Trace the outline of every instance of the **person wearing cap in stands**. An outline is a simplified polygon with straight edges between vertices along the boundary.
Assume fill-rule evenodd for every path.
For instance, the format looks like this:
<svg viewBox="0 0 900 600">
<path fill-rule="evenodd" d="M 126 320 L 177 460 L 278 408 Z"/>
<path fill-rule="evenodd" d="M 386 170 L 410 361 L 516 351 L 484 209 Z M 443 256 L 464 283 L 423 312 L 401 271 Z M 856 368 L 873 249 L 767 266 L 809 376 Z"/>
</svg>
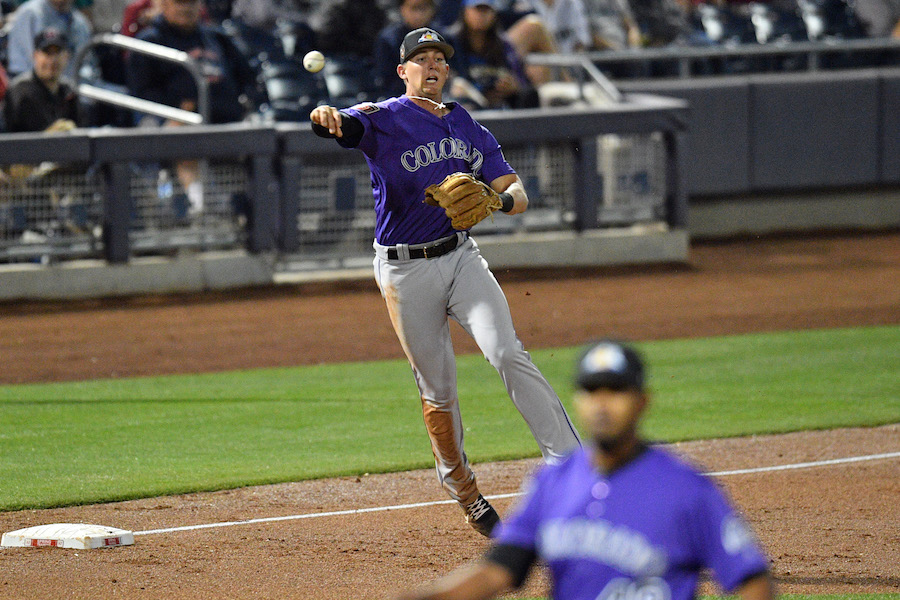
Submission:
<svg viewBox="0 0 900 600">
<path fill-rule="evenodd" d="M 29 71 L 32 66 L 32 59 L 34 48 L 33 41 L 40 32 L 49 28 L 53 28 L 63 33 L 67 41 L 70 56 L 74 56 L 76 52 L 90 41 L 92 30 L 89 20 L 73 4 L 73 0 L 28 0 L 16 9 L 8 34 L 8 62 L 7 69 L 11 77 Z M 74 78 L 74 61 L 69 63 L 65 75 L 70 78 Z"/>
<path fill-rule="evenodd" d="M 33 66 L 28 72 L 20 74 L 12 80 L 5 100 L 4 113 L 7 132 L 25 132 L 44 131 L 52 126 L 54 130 L 64 130 L 74 128 L 79 121 L 78 103 L 75 91 L 62 77 L 69 59 L 68 40 L 64 33 L 54 28 L 48 28 L 39 33 L 34 39 Z"/>
<path fill-rule="evenodd" d="M 491 598 L 524 582 L 531 566 L 540 559 L 548 566 L 554 600 L 592 599 L 611 600 L 650 598 L 684 600 L 695 599 L 701 570 L 710 569 L 721 587 L 748 600 L 771 600 L 774 596 L 768 561 L 750 528 L 715 482 L 667 450 L 644 442 L 638 428 L 649 403 L 643 359 L 633 347 L 613 340 L 600 340 L 581 354 L 576 366 L 576 409 L 589 442 L 562 463 L 542 466 L 524 486 L 524 493 L 513 513 L 504 519 L 484 557 L 418 590 L 400 596 L 405 600 Z"/>
<path fill-rule="evenodd" d="M 448 78 L 454 49 L 440 33 L 425 27 L 408 32 L 402 43 L 396 73 L 405 84 L 405 95 L 374 103 L 364 103 L 342 110 L 320 105 L 309 114 L 316 135 L 333 138 L 343 147 L 360 149 L 370 167 L 376 216 L 374 271 L 394 327 L 413 370 L 441 485 L 463 510 L 471 527 L 489 537 L 500 516 L 481 494 L 464 450 L 455 363 L 449 320 L 454 319 L 474 338 L 488 361 L 499 373 L 511 399 L 529 426 L 546 460 L 559 460 L 580 444 L 576 433 L 557 395 L 532 361 L 515 332 L 507 300 L 468 230 L 455 230 L 444 209 L 424 203 L 426 189 L 453 174 L 468 173 L 499 193 L 504 212 L 515 214 L 525 211 L 529 201 L 522 182 L 505 158 L 497 139 L 459 104 L 444 100 L 443 91 Z"/>
</svg>

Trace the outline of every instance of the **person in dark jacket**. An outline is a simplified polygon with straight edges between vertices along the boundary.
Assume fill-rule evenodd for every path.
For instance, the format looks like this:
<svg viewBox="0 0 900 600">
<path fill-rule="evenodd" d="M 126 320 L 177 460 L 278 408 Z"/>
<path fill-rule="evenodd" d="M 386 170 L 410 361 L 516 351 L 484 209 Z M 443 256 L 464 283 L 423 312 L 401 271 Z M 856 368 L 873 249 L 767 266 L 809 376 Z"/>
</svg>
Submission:
<svg viewBox="0 0 900 600">
<path fill-rule="evenodd" d="M 7 132 L 28 132 L 43 131 L 56 124 L 65 122 L 66 126 L 61 129 L 70 129 L 78 123 L 78 104 L 75 90 L 61 77 L 69 60 L 68 40 L 65 34 L 54 28 L 47 28 L 39 33 L 34 39 L 33 66 L 30 71 L 20 74 L 11 81 L 5 100 L 4 113 Z"/>
<path fill-rule="evenodd" d="M 255 81 L 255 74 L 247 61 L 224 31 L 201 22 L 201 0 L 162 0 L 161 13 L 136 38 L 184 51 L 199 63 L 209 85 L 209 123 L 222 123 L 239 121 L 244 118 L 246 111 L 242 102 L 242 96 L 250 97 Z M 137 97 L 196 112 L 198 97 L 197 87 L 190 72 L 181 65 L 130 52 L 128 60 L 128 88 Z"/>
<path fill-rule="evenodd" d="M 208 84 L 208 119 L 204 122 L 216 124 L 241 121 L 249 111 L 248 104 L 254 103 L 256 75 L 248 62 L 223 30 L 201 22 L 202 2 L 198 0 L 161 0 L 161 13 L 137 35 L 138 39 L 174 48 L 185 52 L 197 62 Z M 128 57 L 128 87 L 132 95 L 148 100 L 189 111 L 199 112 L 197 85 L 191 73 L 182 65 L 131 52 Z M 204 209 L 204 194 L 199 162 L 185 159 L 176 164 L 177 175 L 188 201 L 187 214 L 192 217 L 198 216 Z M 170 120 L 166 125 L 171 126 L 181 124 Z M 181 209 L 176 207 L 176 213 L 181 213 Z"/>
</svg>

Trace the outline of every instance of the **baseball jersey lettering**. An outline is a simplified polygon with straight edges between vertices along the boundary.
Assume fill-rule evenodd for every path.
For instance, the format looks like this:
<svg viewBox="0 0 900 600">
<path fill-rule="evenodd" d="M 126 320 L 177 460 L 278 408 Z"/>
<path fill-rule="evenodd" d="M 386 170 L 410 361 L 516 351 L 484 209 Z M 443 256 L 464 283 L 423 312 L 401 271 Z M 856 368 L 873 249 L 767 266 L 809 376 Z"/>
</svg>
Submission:
<svg viewBox="0 0 900 600">
<path fill-rule="evenodd" d="M 471 147 L 462 140 L 451 138 L 445 138 L 437 142 L 430 142 L 426 145 L 421 145 L 414 149 L 403 153 L 400 160 L 403 167 L 410 172 L 414 172 L 421 168 L 432 164 L 451 159 L 460 159 L 466 161 L 475 177 L 479 176 L 484 157 L 477 148 Z"/>
<path fill-rule="evenodd" d="M 651 578 L 645 581 L 637 582 L 624 578 L 612 579 L 597 597 L 597 600 L 671 600 L 671 591 L 667 583 L 662 578 Z"/>
<path fill-rule="evenodd" d="M 542 550 L 542 557 L 549 560 L 569 558 L 588 558 L 613 566 L 622 571 L 640 577 L 657 576 L 663 574 L 667 568 L 665 553 L 660 549 L 655 548 L 644 536 L 624 526 L 617 526 L 605 520 L 576 519 L 571 520 L 555 519 L 541 525 L 539 531 L 539 544 Z"/>
</svg>

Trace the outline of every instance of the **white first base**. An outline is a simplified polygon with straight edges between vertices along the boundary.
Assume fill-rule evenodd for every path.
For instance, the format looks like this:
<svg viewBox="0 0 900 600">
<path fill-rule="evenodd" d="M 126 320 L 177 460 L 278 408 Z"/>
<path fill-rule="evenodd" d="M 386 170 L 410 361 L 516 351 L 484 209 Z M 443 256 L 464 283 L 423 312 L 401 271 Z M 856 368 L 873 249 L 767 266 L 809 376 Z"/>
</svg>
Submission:
<svg viewBox="0 0 900 600">
<path fill-rule="evenodd" d="M 55 524 L 41 525 L 4 533 L 0 545 L 4 547 L 54 547 L 78 549 L 89 549 L 130 545 L 134 544 L 133 532 L 126 530 L 98 525 L 86 524 L 57 523 Z"/>
</svg>

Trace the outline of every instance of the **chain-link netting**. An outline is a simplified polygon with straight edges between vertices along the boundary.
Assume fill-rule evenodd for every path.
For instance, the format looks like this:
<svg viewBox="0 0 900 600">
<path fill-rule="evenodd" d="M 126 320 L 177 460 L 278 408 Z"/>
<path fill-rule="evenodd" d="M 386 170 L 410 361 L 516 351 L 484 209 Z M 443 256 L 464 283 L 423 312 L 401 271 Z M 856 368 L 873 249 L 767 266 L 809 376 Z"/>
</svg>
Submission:
<svg viewBox="0 0 900 600">
<path fill-rule="evenodd" d="M 131 222 L 130 239 L 134 254 L 162 254 L 180 250 L 203 250 L 241 247 L 246 237 L 245 227 L 249 203 L 246 187 L 246 170 L 242 164 L 200 161 L 185 161 L 176 164 L 130 163 Z M 97 170 L 84 165 L 61 165 L 46 163 L 38 166 L 10 165 L 3 169 L 0 181 L 0 263 L 45 263 L 80 258 L 102 258 L 103 182 Z"/>
<path fill-rule="evenodd" d="M 95 173 L 84 165 L 63 165 L 52 163 L 43 163 L 39 165 L 8 165 L 0 173 L 0 262 L 47 264 L 58 257 L 75 258 L 99 257 L 103 250 L 100 242 L 103 202 L 95 181 Z"/>
<path fill-rule="evenodd" d="M 248 173 L 244 162 L 230 161 L 185 160 L 171 163 L 130 163 L 130 248 L 134 255 L 168 254 L 173 252 L 239 248 L 246 246 L 250 201 L 247 189 Z M 77 258 L 102 258 L 103 186 L 99 172 L 85 165 L 44 165 L 36 167 L 7 166 L 0 190 L 0 262 L 46 262 Z M 299 186 L 298 247 L 289 260 L 341 260 L 370 257 L 375 218 L 369 170 L 357 151 L 334 155 L 305 155 Z M 605 135 L 597 137 L 597 216 L 601 227 L 664 219 L 665 179 L 665 155 L 661 134 L 644 135 Z M 574 143 L 557 142 L 545 144 L 511 145 L 504 149 L 506 158 L 522 178 L 531 202 L 528 212 L 514 216 L 499 215 L 476 226 L 477 234 L 570 230 L 575 219 L 574 191 L 577 158 Z"/>
</svg>

